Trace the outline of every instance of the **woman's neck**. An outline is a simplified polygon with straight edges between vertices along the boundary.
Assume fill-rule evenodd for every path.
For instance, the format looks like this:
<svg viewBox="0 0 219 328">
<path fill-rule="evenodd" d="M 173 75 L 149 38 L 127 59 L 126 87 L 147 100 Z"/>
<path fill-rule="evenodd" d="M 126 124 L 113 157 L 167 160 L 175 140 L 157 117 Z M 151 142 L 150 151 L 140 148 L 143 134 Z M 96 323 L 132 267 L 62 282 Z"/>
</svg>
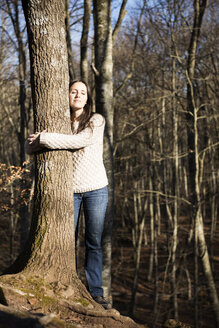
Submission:
<svg viewBox="0 0 219 328">
<path fill-rule="evenodd" d="M 81 116 L 83 112 L 83 108 L 81 109 L 75 110 L 74 113 L 74 121 L 78 121 L 80 116 Z"/>
</svg>

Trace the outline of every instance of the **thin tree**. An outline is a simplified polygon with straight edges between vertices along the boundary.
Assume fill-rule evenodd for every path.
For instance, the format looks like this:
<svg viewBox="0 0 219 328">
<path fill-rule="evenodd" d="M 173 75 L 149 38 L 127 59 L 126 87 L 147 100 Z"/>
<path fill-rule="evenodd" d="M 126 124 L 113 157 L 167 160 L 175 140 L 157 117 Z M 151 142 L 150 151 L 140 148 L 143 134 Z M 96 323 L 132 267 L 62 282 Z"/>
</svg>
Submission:
<svg viewBox="0 0 219 328">
<path fill-rule="evenodd" d="M 200 173 L 199 153 L 198 136 L 198 114 L 199 108 L 196 102 L 196 90 L 194 81 L 196 64 L 196 56 L 202 22 L 207 4 L 207 0 L 194 0 L 194 16 L 193 27 L 188 51 L 187 74 L 187 94 L 188 114 L 187 118 L 188 126 L 188 138 L 189 160 L 189 175 L 190 187 L 191 201 L 194 211 L 193 215 L 195 231 L 194 234 L 195 246 L 195 261 L 196 281 L 196 285 L 198 284 L 197 279 L 198 264 L 197 257 L 200 256 L 207 282 L 215 314 L 217 325 L 219 328 L 219 303 L 216 289 L 212 273 L 205 237 L 203 221 L 201 210 L 200 183 L 199 179 Z M 196 291 L 195 305 L 196 311 L 196 325 L 198 328 L 198 301 L 197 299 L 198 295 Z"/>
<path fill-rule="evenodd" d="M 19 11 L 19 0 L 12 1 L 6 0 L 7 7 L 8 13 L 12 23 L 14 30 L 17 42 L 18 61 L 19 61 L 18 69 L 19 87 L 19 95 L 20 117 L 20 127 L 18 137 L 20 148 L 20 165 L 22 166 L 25 161 L 25 154 L 24 145 L 26 130 L 26 91 L 27 85 L 26 87 L 27 82 L 26 63 L 25 42 L 23 39 L 24 33 L 24 29 L 22 32 Z"/>
<path fill-rule="evenodd" d="M 26 134 L 27 126 L 27 106 L 26 102 L 27 94 L 27 84 L 26 53 L 26 43 L 24 38 L 26 29 L 25 26 L 22 28 L 19 6 L 21 6 L 20 1 L 16 0 L 12 1 L 6 0 L 8 14 L 11 20 L 16 38 L 17 49 L 18 57 L 18 69 L 19 91 L 19 132 L 17 129 L 17 133 L 20 149 L 20 166 L 23 167 L 26 157 L 24 147 L 24 143 Z M 23 249 L 26 240 L 27 240 L 29 224 L 27 207 L 25 204 L 21 204 L 19 211 L 20 241 L 20 248 Z M 25 175 L 23 179 L 23 183 L 25 186 Z"/>
<path fill-rule="evenodd" d="M 95 34 L 94 38 L 95 46 L 95 65 L 93 66 L 95 74 L 96 106 L 96 111 L 102 114 L 106 120 L 104 154 L 104 158 L 109 182 L 109 199 L 103 236 L 103 285 L 105 297 L 111 297 L 111 253 L 112 249 L 111 240 L 111 234 L 114 209 L 114 186 L 113 163 L 113 117 L 114 113 L 113 108 L 113 86 L 112 75 L 113 71 L 112 50 L 112 40 L 111 17 L 111 0 L 93 0 Z"/>
<path fill-rule="evenodd" d="M 69 0 L 65 0 L 65 22 L 66 34 L 66 38 L 68 57 L 69 75 L 69 76 L 72 81 L 75 77 L 75 73 L 73 59 L 71 43 L 71 36 L 70 25 L 69 4 Z"/>
<path fill-rule="evenodd" d="M 80 67 L 81 75 L 82 79 L 83 79 L 88 82 L 88 60 L 87 56 L 88 46 L 88 38 L 90 22 L 91 8 L 91 0 L 84 0 L 84 9 L 83 24 L 83 28 L 80 43 L 80 50 L 81 54 Z"/>
<path fill-rule="evenodd" d="M 140 268 L 141 258 L 141 253 L 142 243 L 144 235 L 144 229 L 148 203 L 148 198 L 143 198 L 140 190 L 144 190 L 145 180 L 143 177 L 140 181 L 135 181 L 134 184 L 133 204 L 134 210 L 134 221 L 132 231 L 132 241 L 134 249 L 135 270 L 133 282 L 131 299 L 129 312 L 132 316 L 135 309 L 137 289 L 138 287 L 138 280 Z"/>
</svg>

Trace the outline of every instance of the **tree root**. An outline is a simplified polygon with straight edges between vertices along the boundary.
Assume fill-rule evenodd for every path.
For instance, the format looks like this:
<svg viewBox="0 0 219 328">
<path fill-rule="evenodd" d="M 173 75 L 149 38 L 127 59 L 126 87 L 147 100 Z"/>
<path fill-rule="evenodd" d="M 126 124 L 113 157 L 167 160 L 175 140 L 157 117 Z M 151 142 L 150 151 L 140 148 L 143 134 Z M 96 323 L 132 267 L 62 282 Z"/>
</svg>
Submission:
<svg viewBox="0 0 219 328">
<path fill-rule="evenodd" d="M 100 305 L 95 302 L 89 294 L 84 286 L 80 288 L 80 284 L 65 285 L 59 282 L 50 282 L 44 281 L 42 277 L 31 276 L 17 275 L 0 276 L 0 301 L 1 305 L 0 314 L 4 312 L 4 316 L 19 320 L 23 319 L 27 320 L 28 318 L 34 322 L 34 319 L 42 327 L 76 327 L 129 328 L 134 328 L 145 327 L 134 322 L 131 318 L 123 316 L 115 309 L 106 310 Z M 9 327 L 17 327 L 12 325 Z"/>
<path fill-rule="evenodd" d="M 23 328 L 36 327 L 43 328 L 41 327 L 58 328 L 64 328 L 65 326 L 65 322 L 60 320 L 53 314 L 46 315 L 41 317 L 30 313 L 25 313 L 24 311 L 20 311 L 4 305 L 0 304 L 0 319 L 1 325 L 0 323 L 1 328 Z"/>
<path fill-rule="evenodd" d="M 121 322 L 127 321 L 131 322 L 135 323 L 134 322 L 131 318 L 123 316 L 115 309 L 105 310 L 101 307 L 101 309 L 99 310 L 86 309 L 86 308 L 78 304 L 74 304 L 69 301 L 64 305 L 70 310 L 72 310 L 77 313 L 82 314 L 86 316 L 96 317 L 103 318 L 111 318 Z"/>
</svg>

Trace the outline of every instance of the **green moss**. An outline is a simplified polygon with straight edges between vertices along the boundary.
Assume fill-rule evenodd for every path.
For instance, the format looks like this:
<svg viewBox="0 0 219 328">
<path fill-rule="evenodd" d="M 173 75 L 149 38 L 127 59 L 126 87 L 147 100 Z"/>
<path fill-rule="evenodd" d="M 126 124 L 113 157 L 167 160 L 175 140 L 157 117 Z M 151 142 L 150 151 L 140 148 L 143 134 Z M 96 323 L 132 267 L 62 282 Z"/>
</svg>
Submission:
<svg viewBox="0 0 219 328">
<path fill-rule="evenodd" d="M 9 285 L 10 286 L 15 286 L 16 280 L 15 281 L 14 276 L 10 275 L 4 275 L 0 277 L 0 281 L 3 283 L 5 283 Z"/>
<path fill-rule="evenodd" d="M 66 327 L 66 325 L 64 321 L 57 318 L 53 318 L 51 322 L 49 323 L 51 323 L 58 326 L 59 327 Z"/>
<path fill-rule="evenodd" d="M 34 287 L 38 289 L 39 287 L 47 285 L 44 280 L 45 279 L 39 278 L 41 277 L 36 277 L 28 276 L 26 279 L 26 283 L 29 284 L 34 285 Z"/>
<path fill-rule="evenodd" d="M 43 296 L 43 291 L 45 286 L 45 282 L 40 278 L 28 277 L 25 282 L 19 284 L 18 289 L 19 289 L 25 293 L 29 294 L 33 294 L 34 296 L 38 298 L 42 298 Z"/>
<path fill-rule="evenodd" d="M 37 300 L 37 308 L 39 305 L 43 312 L 50 312 L 59 313 L 60 311 L 59 300 L 58 302 L 59 295 L 57 285 L 56 283 L 50 283 L 46 282 L 43 278 L 35 276 L 17 275 L 11 275 L 4 277 L 4 283 L 9 285 L 16 289 L 21 291 L 25 294 L 27 294 L 23 296 L 29 299 L 34 298 Z M 90 302 L 84 298 L 75 298 L 73 302 L 78 303 L 85 307 L 89 306 Z M 61 308 L 62 315 L 65 315 L 65 308 Z M 74 324 L 69 323 L 68 327 L 73 328 Z M 66 308 L 66 315 L 68 314 L 68 310 Z"/>
<path fill-rule="evenodd" d="M 21 291 L 31 297 L 32 296 L 38 300 L 39 304 L 39 306 L 43 308 L 45 310 L 56 310 L 57 308 L 57 302 L 55 298 L 45 295 L 45 294 L 47 290 L 51 290 L 51 286 L 47 283 L 41 278 L 30 276 L 26 277 L 26 279 L 19 279 L 19 276 L 15 278 L 14 276 L 8 276 L 7 279 L 4 279 L 4 282 L 13 287 Z"/>
<path fill-rule="evenodd" d="M 81 305 L 86 307 L 89 306 L 90 302 L 87 300 L 83 298 L 79 298 L 75 300 L 76 303 L 80 303 Z"/>
<path fill-rule="evenodd" d="M 57 306 L 57 300 L 52 297 L 45 295 L 44 295 L 46 290 L 51 289 L 48 283 L 45 282 L 44 279 L 40 278 L 32 277 L 28 277 L 26 280 L 26 284 L 25 288 L 19 288 L 23 291 L 29 294 L 33 294 L 38 300 L 41 307 L 46 310 L 50 309 L 51 310 L 56 310 Z"/>
<path fill-rule="evenodd" d="M 58 306 L 57 307 L 57 302 L 56 300 L 52 298 L 47 296 L 43 296 L 39 301 L 41 306 L 44 310 L 48 310 L 48 309 L 52 311 L 56 311 Z"/>
<path fill-rule="evenodd" d="M 1 281 L 6 284 L 13 287 L 18 289 L 24 292 L 31 293 L 34 291 L 32 290 L 39 292 L 44 287 L 48 288 L 48 284 L 41 278 L 35 277 L 28 276 L 30 277 L 21 277 L 18 275 L 6 275 L 1 277 Z"/>
</svg>

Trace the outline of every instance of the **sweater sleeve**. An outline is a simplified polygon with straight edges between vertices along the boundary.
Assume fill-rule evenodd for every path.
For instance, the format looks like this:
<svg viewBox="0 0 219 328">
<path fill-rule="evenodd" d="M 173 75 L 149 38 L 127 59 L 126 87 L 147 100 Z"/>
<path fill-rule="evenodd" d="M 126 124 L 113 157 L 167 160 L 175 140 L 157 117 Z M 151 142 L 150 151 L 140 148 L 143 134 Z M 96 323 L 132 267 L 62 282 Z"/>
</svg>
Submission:
<svg viewBox="0 0 219 328">
<path fill-rule="evenodd" d="M 99 114 L 94 114 L 91 119 L 92 127 L 88 127 L 83 130 L 77 134 L 71 135 L 55 133 L 50 133 L 44 132 L 40 133 L 39 145 L 43 148 L 54 149 L 67 149 L 71 150 L 83 148 L 90 145 L 97 143 L 102 143 L 105 122 L 104 118 Z"/>
</svg>

